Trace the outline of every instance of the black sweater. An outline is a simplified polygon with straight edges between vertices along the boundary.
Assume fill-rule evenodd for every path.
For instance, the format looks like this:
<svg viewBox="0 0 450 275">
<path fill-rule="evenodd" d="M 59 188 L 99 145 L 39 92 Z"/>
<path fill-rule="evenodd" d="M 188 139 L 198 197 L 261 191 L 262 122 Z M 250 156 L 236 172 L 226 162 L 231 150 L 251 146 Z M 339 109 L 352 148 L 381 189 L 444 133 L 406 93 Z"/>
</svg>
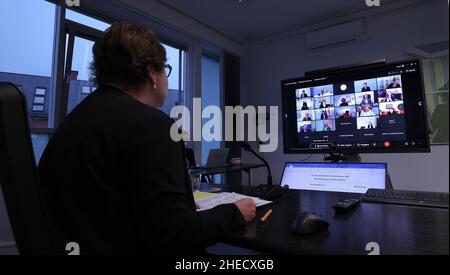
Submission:
<svg viewBox="0 0 450 275">
<path fill-rule="evenodd" d="M 79 104 L 60 126 L 51 139 L 41 159 L 39 166 L 40 180 L 53 235 L 60 253 L 65 253 L 65 245 L 70 242 L 78 242 L 82 254 L 140 254 L 144 253 L 175 254 L 200 254 L 205 252 L 205 247 L 215 243 L 226 234 L 243 226 L 245 222 L 237 207 L 233 204 L 220 206 L 208 211 L 196 212 L 189 179 L 184 159 L 184 146 L 182 142 L 174 142 L 170 137 L 170 129 L 174 121 L 162 112 L 139 102 L 130 96 L 112 87 L 103 86 Z"/>
</svg>

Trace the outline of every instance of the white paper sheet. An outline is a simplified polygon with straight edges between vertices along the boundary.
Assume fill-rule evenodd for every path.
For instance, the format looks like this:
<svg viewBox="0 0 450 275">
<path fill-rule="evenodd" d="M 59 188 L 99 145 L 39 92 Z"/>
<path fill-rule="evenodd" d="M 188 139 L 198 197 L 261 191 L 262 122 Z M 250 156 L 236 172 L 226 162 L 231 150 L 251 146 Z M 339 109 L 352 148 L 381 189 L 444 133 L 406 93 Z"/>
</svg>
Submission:
<svg viewBox="0 0 450 275">
<path fill-rule="evenodd" d="M 255 197 L 251 197 L 236 193 L 232 193 L 224 192 L 225 193 L 214 194 L 214 195 L 197 200 L 196 201 L 201 207 L 200 211 L 211 209 L 219 205 L 234 203 L 237 201 L 247 198 L 251 199 L 255 202 L 256 206 L 257 207 L 258 207 L 272 203 L 271 201 L 268 201 L 260 199 Z"/>
</svg>

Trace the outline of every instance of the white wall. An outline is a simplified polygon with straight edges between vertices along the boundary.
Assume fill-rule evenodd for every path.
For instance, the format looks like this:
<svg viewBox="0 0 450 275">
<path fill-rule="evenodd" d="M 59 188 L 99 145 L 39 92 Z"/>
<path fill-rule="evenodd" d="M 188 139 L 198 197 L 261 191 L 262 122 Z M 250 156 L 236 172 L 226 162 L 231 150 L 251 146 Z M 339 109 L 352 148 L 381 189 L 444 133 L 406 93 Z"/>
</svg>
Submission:
<svg viewBox="0 0 450 275">
<path fill-rule="evenodd" d="M 389 61 L 397 61 L 405 58 L 405 49 L 420 45 L 449 39 L 449 13 L 447 0 L 436 0 L 408 8 L 388 12 L 368 18 L 368 39 L 360 42 L 319 50 L 309 50 L 305 48 L 305 38 L 304 33 L 266 43 L 255 44 L 246 46 L 243 57 L 242 88 L 242 105 L 276 105 L 281 106 L 281 80 L 300 76 L 306 71 L 336 66 L 370 61 L 385 58 Z M 362 156 L 363 161 L 388 161 L 395 188 L 437 191 L 449 191 L 449 150 L 448 146 L 433 147 L 431 154 L 368 154 Z M 264 155 L 271 164 L 275 179 L 279 182 L 285 161 L 303 160 L 306 156 L 299 155 L 283 155 L 282 129 L 279 133 L 280 146 L 275 153 Z M 265 172 L 256 172 L 255 178 L 258 183 L 262 182 Z M 311 157 L 311 161 L 320 161 L 324 156 L 315 156 Z M 282 127 L 280 118 L 280 130 Z"/>
</svg>

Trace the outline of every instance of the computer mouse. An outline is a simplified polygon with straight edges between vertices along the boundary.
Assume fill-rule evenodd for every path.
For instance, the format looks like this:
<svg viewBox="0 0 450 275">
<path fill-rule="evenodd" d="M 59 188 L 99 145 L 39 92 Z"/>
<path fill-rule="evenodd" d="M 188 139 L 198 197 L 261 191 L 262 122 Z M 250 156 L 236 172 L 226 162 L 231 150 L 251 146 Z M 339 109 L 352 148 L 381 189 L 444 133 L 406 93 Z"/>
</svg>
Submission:
<svg viewBox="0 0 450 275">
<path fill-rule="evenodd" d="M 299 215 L 292 225 L 292 229 L 293 233 L 301 235 L 306 235 L 311 234 L 322 231 L 328 230 L 329 224 L 328 222 L 323 219 L 320 215 L 313 213 L 304 212 Z"/>
</svg>

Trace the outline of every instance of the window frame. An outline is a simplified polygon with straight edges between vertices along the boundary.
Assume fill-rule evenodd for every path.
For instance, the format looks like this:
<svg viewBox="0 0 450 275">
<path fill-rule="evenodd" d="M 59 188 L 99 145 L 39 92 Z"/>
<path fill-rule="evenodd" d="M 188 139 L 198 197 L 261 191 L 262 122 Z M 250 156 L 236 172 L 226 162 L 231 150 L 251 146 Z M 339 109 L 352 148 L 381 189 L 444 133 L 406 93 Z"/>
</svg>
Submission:
<svg viewBox="0 0 450 275">
<path fill-rule="evenodd" d="M 430 73 L 432 77 L 430 85 L 432 86 L 432 90 L 426 90 L 425 79 L 423 79 L 424 95 L 425 97 L 427 114 L 426 119 L 428 120 L 429 134 L 429 138 L 430 146 L 449 146 L 449 139 L 445 142 L 435 142 L 432 138 L 431 127 L 430 123 L 432 123 L 432 115 L 429 111 L 429 106 L 428 97 L 431 95 L 437 95 L 447 93 L 448 95 L 448 90 L 446 91 L 438 90 L 438 87 L 436 87 L 435 76 L 435 67 L 431 64 L 429 73 Z M 419 59 L 421 63 L 422 69 L 422 74 L 426 73 L 425 72 L 425 68 L 423 67 L 423 63 L 432 63 L 434 59 L 440 57 L 449 55 L 448 50 L 432 53 L 424 52 L 416 47 L 414 48 L 409 48 L 405 50 L 405 59 Z"/>
<path fill-rule="evenodd" d="M 68 60 L 72 58 L 68 53 L 73 53 L 74 36 L 94 41 L 101 36 L 104 32 L 94 28 L 66 19 L 66 10 L 71 10 L 81 14 L 103 22 L 107 24 L 112 24 L 119 20 L 106 14 L 90 9 L 85 6 L 75 7 L 67 7 L 64 0 L 44 0 L 55 5 L 55 27 L 53 56 L 51 92 L 47 97 L 49 122 L 48 129 L 52 130 L 58 127 L 67 115 L 68 101 L 69 99 L 70 71 L 72 60 Z M 170 89 L 169 91 L 178 92 L 178 100 L 177 104 L 190 105 L 187 101 L 191 94 L 187 91 L 191 89 L 190 79 L 192 75 L 188 73 L 190 66 L 188 66 L 191 46 L 193 42 L 187 41 L 179 43 L 164 33 L 155 32 L 159 38 L 161 43 L 167 46 L 173 47 L 179 51 L 178 59 L 179 69 L 178 76 L 178 90 Z M 159 24 L 156 22 L 152 22 L 151 18 L 142 17 L 149 22 L 142 25 L 148 27 L 151 23 Z M 43 129 L 30 129 L 34 132 Z M 70 36 L 66 43 L 66 35 Z M 182 37 L 185 34 L 179 33 Z M 155 28 L 161 28 L 161 25 Z M 184 41 L 184 38 L 179 41 Z"/>
</svg>

